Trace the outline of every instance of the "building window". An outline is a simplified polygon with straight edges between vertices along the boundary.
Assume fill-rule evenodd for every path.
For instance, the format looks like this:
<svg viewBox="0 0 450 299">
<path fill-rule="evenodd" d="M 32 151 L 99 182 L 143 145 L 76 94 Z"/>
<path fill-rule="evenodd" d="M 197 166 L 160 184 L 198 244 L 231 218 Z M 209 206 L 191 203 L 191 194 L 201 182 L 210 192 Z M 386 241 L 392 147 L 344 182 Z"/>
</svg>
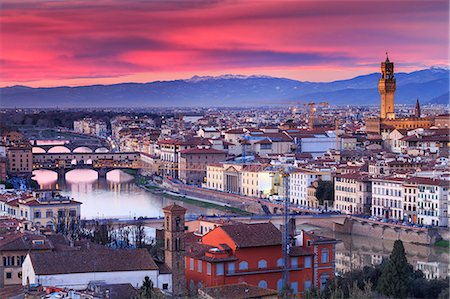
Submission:
<svg viewBox="0 0 450 299">
<path fill-rule="evenodd" d="M 267 282 L 264 280 L 262 280 L 258 283 L 258 287 L 263 288 L 267 288 Z"/>
<path fill-rule="evenodd" d="M 167 290 L 168 288 L 168 283 L 163 283 L 162 288 L 164 289 L 162 290 Z"/>
<path fill-rule="evenodd" d="M 233 274 L 235 271 L 235 264 L 233 262 L 229 262 L 231 263 L 228 263 L 228 272 L 229 274 Z"/>
<path fill-rule="evenodd" d="M 311 288 L 311 282 L 312 281 L 308 280 L 306 281 L 305 282 L 305 291 L 309 291 Z"/>
<path fill-rule="evenodd" d="M 38 210 L 34 212 L 34 217 L 37 218 L 41 218 L 41 212 Z"/>
<path fill-rule="evenodd" d="M 329 250 L 327 249 L 322 249 L 321 252 L 321 262 L 324 263 L 328 263 L 329 261 Z"/>
<path fill-rule="evenodd" d="M 306 256 L 305 259 L 305 268 L 311 268 L 311 258 L 310 256 Z"/>
<path fill-rule="evenodd" d="M 298 292 L 298 282 L 292 282 L 291 285 L 291 289 L 293 293 L 293 294 L 297 294 Z"/>
<path fill-rule="evenodd" d="M 259 260 L 258 263 L 258 268 L 261 269 L 267 268 L 267 261 L 265 260 Z"/>
<path fill-rule="evenodd" d="M 201 273 L 202 273 L 202 261 L 200 260 L 198 260 L 197 264 L 198 262 L 198 272 Z"/>
<path fill-rule="evenodd" d="M 6 272 L 6 279 L 11 279 L 12 277 L 12 273 L 10 272 Z"/>
<path fill-rule="evenodd" d="M 46 218 L 53 218 L 53 211 L 51 210 L 47 210 L 46 213 Z"/>
<path fill-rule="evenodd" d="M 190 270 L 193 271 L 194 271 L 194 259 L 192 258 L 190 258 Z"/>
<path fill-rule="evenodd" d="M 211 264 L 209 263 L 207 263 L 207 275 L 211 275 Z"/>
<path fill-rule="evenodd" d="M 277 260 L 277 267 L 283 267 L 284 266 L 284 262 L 283 258 L 281 258 Z"/>
<path fill-rule="evenodd" d="M 329 280 L 329 274 L 327 273 L 325 273 L 320 276 L 320 289 L 322 290 L 324 289 L 326 285 L 328 280 Z"/>
<path fill-rule="evenodd" d="M 293 268 L 297 268 L 298 266 L 298 258 L 296 257 L 292 257 L 291 260 L 291 267 Z"/>
<path fill-rule="evenodd" d="M 243 261 L 239 263 L 239 270 L 247 270 L 248 268 L 248 262 L 244 261 Z"/>
<path fill-rule="evenodd" d="M 176 230 L 178 231 L 180 227 L 181 220 L 180 217 L 176 217 L 175 221 L 176 225 Z"/>
<path fill-rule="evenodd" d="M 224 273 L 224 264 L 222 263 L 217 263 L 216 266 L 216 275 L 218 276 L 222 276 Z"/>
<path fill-rule="evenodd" d="M 181 249 L 180 246 L 180 238 L 176 238 L 175 243 L 175 250 L 177 251 Z"/>
<path fill-rule="evenodd" d="M 71 209 L 69 212 L 69 216 L 74 217 L 77 215 L 76 210 L 75 209 Z"/>
<path fill-rule="evenodd" d="M 277 291 L 280 292 L 282 291 L 283 287 L 283 279 L 279 279 L 277 282 Z"/>
</svg>

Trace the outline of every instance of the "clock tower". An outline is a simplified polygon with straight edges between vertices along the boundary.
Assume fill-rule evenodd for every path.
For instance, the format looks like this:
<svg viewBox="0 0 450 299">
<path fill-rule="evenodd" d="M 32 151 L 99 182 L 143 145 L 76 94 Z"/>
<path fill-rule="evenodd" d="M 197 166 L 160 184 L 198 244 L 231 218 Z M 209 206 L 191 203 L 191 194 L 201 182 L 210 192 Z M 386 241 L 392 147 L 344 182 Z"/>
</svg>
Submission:
<svg viewBox="0 0 450 299">
<path fill-rule="evenodd" d="M 394 77 L 394 63 L 390 62 L 386 52 L 386 61 L 381 63 L 381 77 L 378 82 L 378 88 L 380 95 L 380 119 L 395 119 L 394 102 L 394 95 L 396 88 L 396 80 Z"/>
</svg>

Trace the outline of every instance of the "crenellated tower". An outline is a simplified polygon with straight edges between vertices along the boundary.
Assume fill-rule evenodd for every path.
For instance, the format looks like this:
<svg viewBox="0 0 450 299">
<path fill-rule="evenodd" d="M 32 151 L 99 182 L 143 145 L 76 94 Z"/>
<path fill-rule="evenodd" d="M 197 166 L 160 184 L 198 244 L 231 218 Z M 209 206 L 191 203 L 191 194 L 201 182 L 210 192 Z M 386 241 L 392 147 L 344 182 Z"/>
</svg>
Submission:
<svg viewBox="0 0 450 299">
<path fill-rule="evenodd" d="M 390 62 L 386 52 L 386 61 L 381 63 L 381 77 L 378 82 L 378 88 L 380 95 L 380 119 L 395 119 L 394 102 L 394 95 L 396 88 L 396 80 L 394 76 L 394 63 Z"/>
</svg>

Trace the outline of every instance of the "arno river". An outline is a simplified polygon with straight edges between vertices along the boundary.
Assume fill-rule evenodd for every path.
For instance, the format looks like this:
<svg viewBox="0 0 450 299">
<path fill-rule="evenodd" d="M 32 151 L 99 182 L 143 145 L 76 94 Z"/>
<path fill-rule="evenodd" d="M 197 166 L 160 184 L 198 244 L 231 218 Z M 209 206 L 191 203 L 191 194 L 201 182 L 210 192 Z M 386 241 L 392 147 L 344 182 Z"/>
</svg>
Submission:
<svg viewBox="0 0 450 299">
<path fill-rule="evenodd" d="M 44 170 L 34 171 L 35 178 L 42 188 L 56 188 L 62 190 L 62 193 L 83 203 L 81 207 L 82 218 L 130 218 L 142 216 L 147 217 L 163 216 L 162 208 L 172 203 L 174 199 L 169 199 L 161 195 L 148 192 L 138 187 L 133 181 L 133 177 L 119 170 L 108 173 L 107 178 L 98 178 L 96 171 L 85 169 L 78 169 L 67 173 L 65 178 L 59 178 L 55 172 Z M 340 273 L 366 265 L 375 265 L 381 262 L 383 257 L 388 257 L 393 246 L 393 241 L 383 240 L 361 236 L 337 234 L 330 232 L 322 231 L 326 234 L 342 241 L 336 246 L 336 271 Z M 450 272 L 449 265 L 449 255 L 448 250 L 405 243 L 405 247 L 409 262 L 417 269 L 421 269 L 427 278 L 443 278 L 448 276 Z M 188 215 L 213 214 L 223 214 L 223 211 L 202 208 L 189 203 L 179 201 L 178 204 L 182 205 L 188 209 Z"/>
<path fill-rule="evenodd" d="M 81 217 L 86 219 L 101 218 L 114 218 L 127 219 L 135 217 L 154 217 L 163 216 L 162 208 L 174 202 L 175 201 L 160 194 L 153 194 L 142 189 L 135 184 L 131 175 L 119 170 L 115 170 L 108 173 L 106 178 L 102 177 L 99 178 L 94 170 L 84 169 L 77 169 L 67 173 L 65 178 L 59 178 L 55 172 L 47 170 L 38 170 L 33 172 L 34 178 L 42 188 L 46 188 L 60 189 L 63 195 L 69 196 L 75 200 L 82 202 L 81 209 Z M 187 215 L 214 214 L 223 214 L 223 211 L 219 211 L 212 209 L 208 209 L 184 202 L 176 202 L 188 209 Z"/>
</svg>

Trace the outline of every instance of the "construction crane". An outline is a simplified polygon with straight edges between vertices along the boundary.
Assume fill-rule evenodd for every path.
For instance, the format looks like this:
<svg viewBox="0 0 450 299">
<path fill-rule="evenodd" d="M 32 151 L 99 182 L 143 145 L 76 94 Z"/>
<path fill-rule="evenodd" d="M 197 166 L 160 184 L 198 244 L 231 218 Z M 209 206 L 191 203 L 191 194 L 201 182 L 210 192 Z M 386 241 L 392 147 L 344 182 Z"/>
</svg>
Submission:
<svg viewBox="0 0 450 299">
<path fill-rule="evenodd" d="M 337 115 L 335 118 L 335 135 L 336 141 L 335 141 L 336 143 L 335 148 L 337 152 L 339 149 L 339 120 Z"/>
<path fill-rule="evenodd" d="M 309 108 L 308 126 L 311 131 L 314 127 L 314 117 L 317 110 L 315 102 L 311 102 L 307 104 L 306 104 Z M 328 107 L 330 103 L 326 102 L 321 102 L 317 104 L 320 107 Z"/>
<path fill-rule="evenodd" d="M 290 288 L 289 283 L 289 257 L 291 242 L 289 211 L 290 206 L 289 191 L 289 169 L 290 168 L 286 167 L 272 174 L 273 175 L 277 174 L 281 177 L 282 185 L 283 189 L 282 190 L 283 203 L 284 203 L 282 234 L 282 247 L 283 269 L 283 291 L 280 298 L 290 298 L 290 294 L 289 292 Z"/>
</svg>

